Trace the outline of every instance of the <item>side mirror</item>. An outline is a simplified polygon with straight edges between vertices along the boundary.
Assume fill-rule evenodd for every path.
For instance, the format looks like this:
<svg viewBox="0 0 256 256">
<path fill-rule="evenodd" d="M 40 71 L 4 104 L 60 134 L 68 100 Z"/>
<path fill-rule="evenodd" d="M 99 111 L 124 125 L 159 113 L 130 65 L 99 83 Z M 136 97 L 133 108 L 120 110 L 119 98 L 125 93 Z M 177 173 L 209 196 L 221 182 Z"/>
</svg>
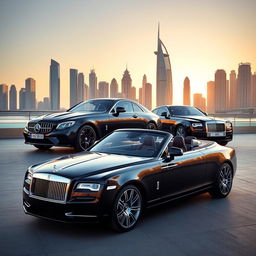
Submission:
<svg viewBox="0 0 256 256">
<path fill-rule="evenodd" d="M 174 159 L 175 156 L 182 156 L 183 154 L 183 150 L 180 148 L 175 147 L 171 147 L 168 152 L 166 157 L 165 162 L 169 162 Z"/>
<path fill-rule="evenodd" d="M 171 116 L 166 113 L 168 112 L 162 112 L 161 116 L 166 117 L 164 118 L 169 119 L 170 117 Z"/>
</svg>

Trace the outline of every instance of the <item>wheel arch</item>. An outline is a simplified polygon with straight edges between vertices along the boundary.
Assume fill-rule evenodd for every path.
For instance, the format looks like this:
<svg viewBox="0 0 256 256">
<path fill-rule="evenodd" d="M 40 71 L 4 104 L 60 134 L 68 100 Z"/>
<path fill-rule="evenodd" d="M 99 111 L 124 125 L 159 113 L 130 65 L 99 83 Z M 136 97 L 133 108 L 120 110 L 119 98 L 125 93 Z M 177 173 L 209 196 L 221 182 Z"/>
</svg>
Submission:
<svg viewBox="0 0 256 256">
<path fill-rule="evenodd" d="M 99 139 L 100 137 L 100 133 L 98 128 L 97 125 L 96 125 L 92 122 L 89 121 L 82 123 L 78 130 L 77 131 L 77 135 L 81 129 L 86 125 L 90 126 L 95 130 L 97 138 L 95 139 Z"/>
</svg>

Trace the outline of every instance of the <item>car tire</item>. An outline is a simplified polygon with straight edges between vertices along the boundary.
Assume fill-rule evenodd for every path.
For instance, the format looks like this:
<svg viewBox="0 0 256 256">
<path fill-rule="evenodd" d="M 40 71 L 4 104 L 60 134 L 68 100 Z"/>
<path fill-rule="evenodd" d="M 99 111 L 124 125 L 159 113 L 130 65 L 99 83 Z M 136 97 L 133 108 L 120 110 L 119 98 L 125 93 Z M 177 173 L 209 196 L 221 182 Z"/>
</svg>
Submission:
<svg viewBox="0 0 256 256">
<path fill-rule="evenodd" d="M 217 198 L 225 198 L 230 192 L 232 188 L 233 180 L 233 172 L 232 168 L 229 163 L 225 163 L 223 164 L 222 164 L 218 171 L 217 178 L 212 189 L 209 192 L 212 197 Z"/>
<path fill-rule="evenodd" d="M 153 130 L 157 130 L 157 127 L 155 123 L 151 122 L 148 123 L 146 128 L 149 129 Z"/>
<path fill-rule="evenodd" d="M 84 151 L 92 145 L 94 144 L 97 138 L 97 135 L 95 130 L 92 126 L 88 125 L 85 125 L 81 127 L 77 134 L 76 140 L 76 144 L 75 147 L 76 151 Z"/>
<path fill-rule="evenodd" d="M 178 125 L 176 129 L 176 131 L 175 135 L 178 136 L 182 136 L 184 139 L 187 135 L 187 133 L 185 127 L 182 125 Z"/>
<path fill-rule="evenodd" d="M 121 189 L 117 195 L 115 200 L 114 203 L 111 216 L 111 226 L 115 231 L 122 232 L 126 232 L 134 228 L 138 222 L 139 219 L 141 215 L 143 202 L 142 196 L 139 189 L 136 186 L 132 185 L 128 185 Z"/>
<path fill-rule="evenodd" d="M 225 146 L 229 143 L 226 141 L 220 141 L 217 143 L 223 146 Z"/>
<path fill-rule="evenodd" d="M 52 146 L 44 145 L 35 145 L 33 146 L 40 150 L 47 150 L 51 148 L 52 148 Z"/>
</svg>

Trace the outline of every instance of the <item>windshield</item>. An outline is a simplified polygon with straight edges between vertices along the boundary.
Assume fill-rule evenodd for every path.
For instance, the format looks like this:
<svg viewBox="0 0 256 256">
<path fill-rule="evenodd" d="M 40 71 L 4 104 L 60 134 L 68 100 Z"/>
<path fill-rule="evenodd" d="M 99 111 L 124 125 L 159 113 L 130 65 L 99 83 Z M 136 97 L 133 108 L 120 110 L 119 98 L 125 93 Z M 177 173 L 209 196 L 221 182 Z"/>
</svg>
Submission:
<svg viewBox="0 0 256 256">
<path fill-rule="evenodd" d="M 88 100 L 90 101 L 86 101 L 79 104 L 70 109 L 69 112 L 105 112 L 109 111 L 112 106 L 115 102 L 112 100 Z"/>
<path fill-rule="evenodd" d="M 205 114 L 198 109 L 194 107 L 186 106 L 171 106 L 173 107 L 169 107 L 169 112 L 170 110 L 171 115 L 178 116 L 205 116 Z"/>
<path fill-rule="evenodd" d="M 118 131 L 111 134 L 107 137 L 90 149 L 91 152 L 97 152 L 115 154 L 125 155 L 132 156 L 149 157 L 153 157 L 157 156 L 168 136 L 168 135 L 157 133 L 150 132 L 126 131 Z"/>
</svg>

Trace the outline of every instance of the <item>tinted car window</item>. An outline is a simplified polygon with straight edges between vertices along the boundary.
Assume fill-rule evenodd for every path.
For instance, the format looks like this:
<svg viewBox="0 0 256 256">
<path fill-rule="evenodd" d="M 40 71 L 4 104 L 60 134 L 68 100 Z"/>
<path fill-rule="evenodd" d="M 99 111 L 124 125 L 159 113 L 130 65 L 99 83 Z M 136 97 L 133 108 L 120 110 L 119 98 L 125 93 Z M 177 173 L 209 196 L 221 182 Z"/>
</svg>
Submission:
<svg viewBox="0 0 256 256">
<path fill-rule="evenodd" d="M 109 100 L 90 100 L 81 103 L 75 106 L 68 111 L 73 112 L 104 112 L 109 111 L 113 104 L 113 101 Z"/>
<path fill-rule="evenodd" d="M 171 115 L 182 116 L 205 116 L 205 114 L 196 108 L 195 107 L 183 106 L 173 106 L 169 108 L 169 109 L 171 113 Z"/>
<path fill-rule="evenodd" d="M 134 112 L 144 112 L 137 104 L 133 103 L 133 106 Z"/>
<path fill-rule="evenodd" d="M 133 112 L 133 110 L 131 102 L 125 101 L 121 101 L 119 102 L 118 102 L 116 106 L 115 107 L 115 108 L 119 107 L 123 107 L 126 111 L 127 112 Z"/>
<path fill-rule="evenodd" d="M 168 136 L 163 134 L 155 133 L 142 132 L 132 131 L 118 131 L 120 132 L 115 132 L 110 135 L 91 148 L 90 151 L 95 152 L 126 155 L 130 156 L 151 157 L 157 156 Z"/>
<path fill-rule="evenodd" d="M 154 113 L 158 115 L 159 111 L 158 113 L 159 109 L 156 109 L 152 111 Z"/>
<path fill-rule="evenodd" d="M 168 109 L 166 107 L 162 107 L 158 109 L 158 114 L 160 117 L 162 113 L 167 112 L 168 114 Z"/>
</svg>

